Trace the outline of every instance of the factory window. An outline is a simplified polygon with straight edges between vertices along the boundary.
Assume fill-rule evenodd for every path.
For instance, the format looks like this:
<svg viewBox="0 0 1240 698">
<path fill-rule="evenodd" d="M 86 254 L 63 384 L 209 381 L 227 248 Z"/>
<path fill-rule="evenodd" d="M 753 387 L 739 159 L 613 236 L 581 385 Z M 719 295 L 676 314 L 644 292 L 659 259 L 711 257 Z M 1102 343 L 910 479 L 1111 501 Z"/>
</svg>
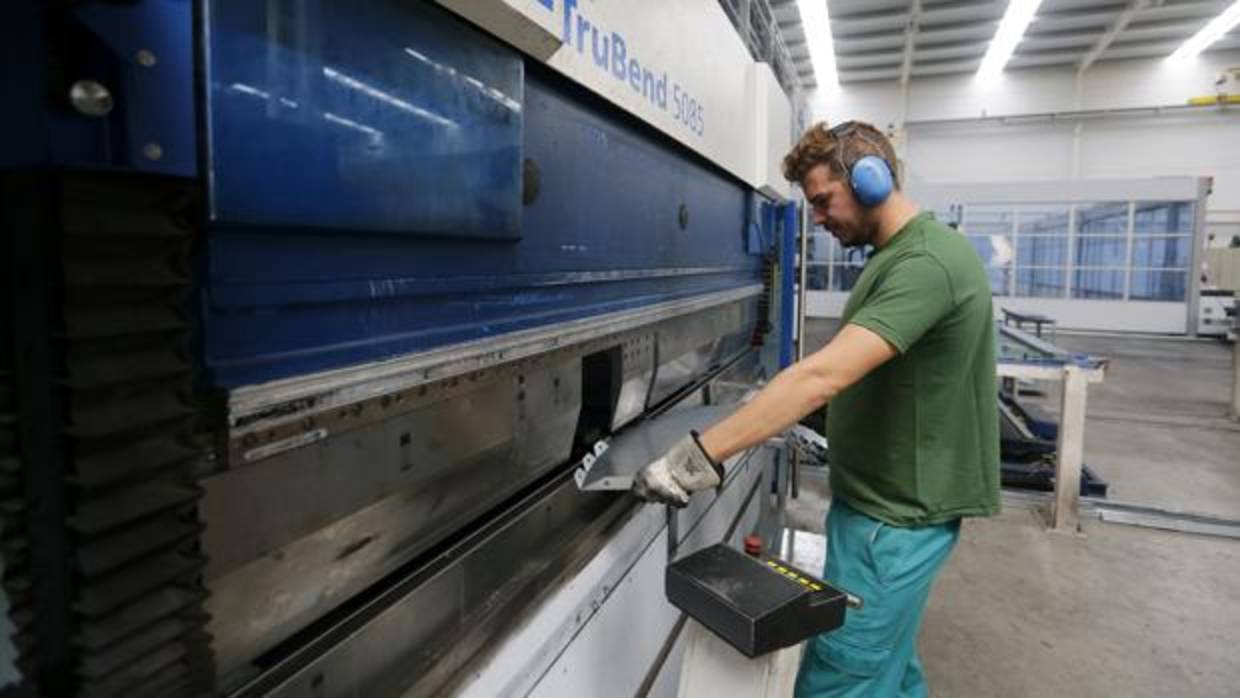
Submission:
<svg viewBox="0 0 1240 698">
<path fill-rule="evenodd" d="M 1134 208 L 1134 233 L 1139 236 L 1144 235 L 1171 235 L 1175 234 L 1189 236 L 1193 235 L 1193 204 L 1189 202 L 1137 202 Z"/>
<path fill-rule="evenodd" d="M 1015 225 L 1015 210 L 1012 205 L 976 205 L 968 206 L 964 213 L 962 224 L 963 231 L 968 235 L 991 235 L 1012 236 Z"/>
<path fill-rule="evenodd" d="M 936 218 L 965 236 L 984 264 L 995 297 L 1102 299 L 1106 300 L 1185 301 L 1190 284 L 1189 270 L 1192 265 L 1195 204 L 1182 201 L 1107 202 L 1088 203 L 950 204 L 932 206 Z M 858 250 L 843 250 L 831 236 L 821 233 L 812 236 L 809 258 L 809 287 L 816 290 L 850 291 L 864 264 L 865 254 Z"/>
<path fill-rule="evenodd" d="M 808 234 L 806 248 L 808 265 L 825 265 L 830 263 L 831 259 L 831 248 L 834 241 L 829 233 L 815 231 Z"/>
<path fill-rule="evenodd" d="M 1023 297 L 1048 297 L 1052 298 L 1063 297 L 1066 289 L 1064 270 L 1054 268 L 1019 268 L 1016 273 L 1016 295 Z"/>
<path fill-rule="evenodd" d="M 1132 271 L 1130 298 L 1136 300 L 1167 301 L 1183 301 L 1186 296 L 1188 279 L 1186 271 L 1172 271 L 1137 269 Z"/>
<path fill-rule="evenodd" d="M 1130 228 L 1130 205 L 1126 202 L 1077 204 L 1075 208 L 1076 236 L 1074 244 L 1072 264 L 1074 268 L 1072 297 L 1084 299 L 1124 299 L 1129 262 Z"/>
<path fill-rule="evenodd" d="M 1106 267 L 1123 268 L 1127 262 L 1127 246 L 1128 242 L 1126 236 L 1106 236 L 1098 237 L 1080 236 L 1076 240 L 1075 266 L 1094 268 Z"/>
<path fill-rule="evenodd" d="M 831 234 L 824 232 L 811 232 L 807 241 L 806 281 L 808 290 L 845 291 L 851 290 L 864 267 L 868 252 L 860 248 L 844 249 Z"/>
<path fill-rule="evenodd" d="M 1138 202 L 1134 204 L 1133 225 L 1133 242 L 1129 288 L 1129 297 L 1136 300 L 1181 301 L 1187 297 L 1188 275 L 1191 264 L 1194 227 L 1194 208 L 1192 202 Z"/>
<path fill-rule="evenodd" d="M 836 265 L 832 267 L 831 290 L 842 291 L 851 291 L 855 285 L 864 267 L 860 265 Z"/>
<path fill-rule="evenodd" d="M 990 283 L 992 295 L 997 296 L 1007 296 L 1010 288 L 1013 275 L 1012 269 L 1010 265 L 1003 267 L 987 267 L 987 273 Z"/>
<path fill-rule="evenodd" d="M 970 205 L 964 207 L 960 228 L 984 262 L 990 282 L 992 294 L 996 296 L 1006 296 L 1011 294 L 1012 288 L 1015 254 L 1015 210 L 1012 205 Z"/>
<path fill-rule="evenodd" d="M 1016 208 L 1015 257 L 1015 296 L 1022 297 L 1060 298 L 1067 293 L 1065 266 L 1068 257 L 1071 210 L 1067 204 L 1024 204 Z"/>
<path fill-rule="evenodd" d="M 807 236 L 806 245 L 806 285 L 809 290 L 827 290 L 829 286 L 829 266 L 831 259 L 831 245 L 833 241 L 830 235 L 815 227 Z"/>
<path fill-rule="evenodd" d="M 1029 204 L 1020 206 L 1017 212 L 1018 216 L 1017 230 L 1021 236 L 1066 236 L 1069 230 L 1070 216 L 1070 207 L 1064 204 L 1055 204 L 1045 205 Z"/>
<path fill-rule="evenodd" d="M 1124 295 L 1125 271 L 1121 269 L 1108 269 L 1078 268 L 1075 272 L 1073 283 L 1072 297 L 1082 299 L 1122 299 Z"/>
<path fill-rule="evenodd" d="M 950 204 L 948 205 L 938 205 L 931 207 L 931 211 L 937 221 L 942 223 L 955 231 L 960 229 L 963 217 L 963 205 L 959 204 Z"/>
<path fill-rule="evenodd" d="M 871 250 L 870 246 L 845 248 L 835 239 L 831 237 L 832 247 L 832 277 L 831 284 L 832 290 L 849 291 L 854 287 L 857 280 L 863 270 Z"/>
<path fill-rule="evenodd" d="M 1022 234 L 1018 238 L 1016 259 L 1019 267 L 1053 267 L 1062 268 L 1066 261 L 1068 244 L 1066 235 L 1054 237 L 1033 237 Z"/>
<path fill-rule="evenodd" d="M 988 267 L 999 267 L 1006 266 L 1012 258 L 1012 249 L 1008 236 L 994 235 L 979 236 L 969 234 L 968 239 L 983 262 Z"/>
<path fill-rule="evenodd" d="M 1134 239 L 1132 265 L 1136 268 L 1165 269 L 1183 269 L 1189 266 L 1191 255 L 1191 237 L 1152 237 Z"/>
<path fill-rule="evenodd" d="M 1126 236 L 1128 231 L 1128 203 L 1078 204 L 1076 208 L 1078 234 L 1091 236 L 1110 235 Z"/>
<path fill-rule="evenodd" d="M 826 291 L 829 287 L 829 282 L 828 269 L 826 265 L 820 265 L 808 264 L 806 270 L 806 286 L 808 290 L 815 291 Z"/>
</svg>

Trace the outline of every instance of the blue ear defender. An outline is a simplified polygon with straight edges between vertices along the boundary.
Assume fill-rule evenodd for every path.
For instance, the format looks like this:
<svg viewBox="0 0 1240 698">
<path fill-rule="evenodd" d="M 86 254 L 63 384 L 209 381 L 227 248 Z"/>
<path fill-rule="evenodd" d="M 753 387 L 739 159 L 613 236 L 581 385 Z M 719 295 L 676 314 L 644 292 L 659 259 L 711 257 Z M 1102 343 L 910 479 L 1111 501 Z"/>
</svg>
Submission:
<svg viewBox="0 0 1240 698">
<path fill-rule="evenodd" d="M 874 155 L 868 155 L 859 159 L 850 169 L 850 184 L 855 196 L 861 205 L 867 208 L 878 206 L 890 196 L 894 187 L 893 177 L 889 167 L 883 159 Z"/>
<path fill-rule="evenodd" d="M 875 155 L 865 155 L 847 168 L 850 186 L 859 203 L 866 208 L 872 208 L 881 204 L 889 197 L 894 189 L 894 178 L 890 167 L 884 159 Z M 849 121 L 832 128 L 831 132 L 838 142 L 854 134 L 876 147 L 878 146 L 862 132 L 858 132 L 856 122 Z"/>
</svg>

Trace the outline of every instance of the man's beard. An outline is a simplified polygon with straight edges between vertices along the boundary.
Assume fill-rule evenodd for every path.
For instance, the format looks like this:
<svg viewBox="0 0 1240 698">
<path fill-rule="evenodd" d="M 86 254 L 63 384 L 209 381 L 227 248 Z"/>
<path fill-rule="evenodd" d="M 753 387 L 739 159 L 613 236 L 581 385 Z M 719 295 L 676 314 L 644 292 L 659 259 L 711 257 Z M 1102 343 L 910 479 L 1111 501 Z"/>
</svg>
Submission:
<svg viewBox="0 0 1240 698">
<path fill-rule="evenodd" d="M 872 244 L 877 227 L 872 225 L 870 221 L 864 219 L 860 221 L 855 229 L 842 231 L 836 238 L 844 248 L 860 248 Z"/>
</svg>

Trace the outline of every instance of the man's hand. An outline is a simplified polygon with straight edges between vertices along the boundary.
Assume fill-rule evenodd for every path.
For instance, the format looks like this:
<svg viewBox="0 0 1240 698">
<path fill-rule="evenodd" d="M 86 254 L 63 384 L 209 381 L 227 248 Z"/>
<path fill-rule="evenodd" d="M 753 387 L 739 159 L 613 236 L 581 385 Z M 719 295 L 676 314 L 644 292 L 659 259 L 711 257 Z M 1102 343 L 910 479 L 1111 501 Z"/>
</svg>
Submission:
<svg viewBox="0 0 1240 698">
<path fill-rule="evenodd" d="M 634 478 L 632 490 L 637 497 L 647 501 L 660 502 L 681 508 L 687 506 L 691 493 L 718 486 L 722 480 L 723 468 L 714 463 L 699 444 L 696 434 L 690 434 L 680 441 L 662 457 L 643 468 Z"/>
</svg>

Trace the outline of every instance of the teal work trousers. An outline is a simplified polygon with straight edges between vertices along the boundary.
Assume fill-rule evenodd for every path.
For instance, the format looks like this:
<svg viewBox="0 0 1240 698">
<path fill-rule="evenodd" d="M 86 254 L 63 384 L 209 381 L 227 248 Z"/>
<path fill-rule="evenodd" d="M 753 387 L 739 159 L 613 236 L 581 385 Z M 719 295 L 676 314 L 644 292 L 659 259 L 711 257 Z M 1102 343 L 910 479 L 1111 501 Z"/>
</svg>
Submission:
<svg viewBox="0 0 1240 698">
<path fill-rule="evenodd" d="M 843 627 L 808 640 L 796 682 L 796 698 L 909 698 L 929 696 L 916 645 L 924 608 L 935 578 L 954 547 L 959 535 L 960 521 L 918 528 L 894 527 L 855 510 L 837 497 L 833 501 L 826 520 L 827 552 L 824 580 L 862 598 L 863 608 L 847 611 Z"/>
</svg>

